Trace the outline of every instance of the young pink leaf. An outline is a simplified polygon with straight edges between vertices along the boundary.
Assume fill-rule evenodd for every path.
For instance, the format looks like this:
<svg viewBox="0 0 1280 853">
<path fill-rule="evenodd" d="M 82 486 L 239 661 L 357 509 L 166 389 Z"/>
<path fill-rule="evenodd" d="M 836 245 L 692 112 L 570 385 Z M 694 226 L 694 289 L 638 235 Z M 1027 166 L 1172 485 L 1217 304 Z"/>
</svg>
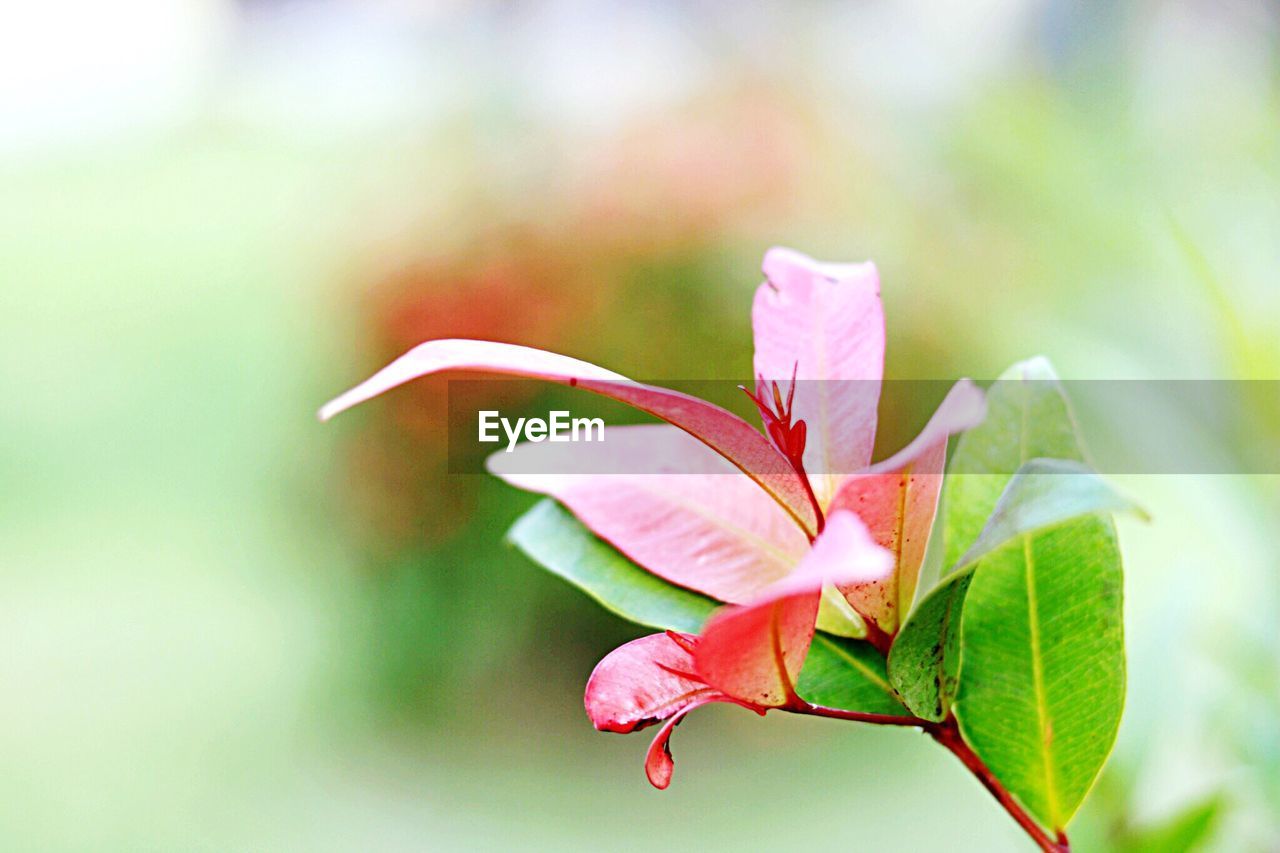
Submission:
<svg viewBox="0 0 1280 853">
<path fill-rule="evenodd" d="M 884 359 L 884 323 L 877 272 L 873 264 L 827 264 L 789 249 L 773 248 L 766 254 L 763 265 L 766 281 L 757 289 L 752 314 L 755 343 L 755 374 L 781 384 L 794 374 L 797 380 L 793 416 L 808 425 L 804 462 L 819 500 L 824 504 L 832 497 L 842 476 L 863 469 L 870 462 L 875 438 L 877 411 Z"/>
<path fill-rule="evenodd" d="M 795 704 L 794 684 L 807 654 L 814 631 L 820 602 L 820 591 L 808 591 L 765 600 L 740 607 L 730 606 L 719 612 L 708 622 L 697 648 L 696 657 L 698 675 L 728 695 L 748 703 L 765 707 L 785 707 Z"/>
<path fill-rule="evenodd" d="M 897 569 L 881 583 L 840 588 L 853 608 L 891 637 L 897 630 L 913 599 L 934 519 L 945 465 L 948 436 L 975 426 L 984 419 L 986 410 L 984 392 L 966 380 L 960 381 L 951 390 L 919 436 L 903 450 L 861 474 L 846 479 L 831 502 L 830 511 L 846 510 L 857 514 L 866 525 L 875 541 L 894 554 Z"/>
<path fill-rule="evenodd" d="M 731 464 L 682 431 L 666 425 L 610 427 L 605 443 L 523 443 L 510 453 L 500 451 L 488 457 L 489 470 L 515 486 L 557 498 L 595 533 L 640 565 L 661 578 L 729 603 L 745 603 L 774 581 L 788 575 L 808 550 L 807 538 L 779 506 Z"/>
<path fill-rule="evenodd" d="M 863 523 L 852 513 L 838 512 L 828 518 L 824 531 L 794 572 L 774 584 L 747 606 L 724 608 L 711 618 L 699 639 L 693 654 L 697 675 L 709 685 L 731 697 L 760 707 L 783 707 L 796 703 L 794 685 L 812 641 L 822 588 L 825 584 L 854 589 L 883 582 L 893 571 L 893 556 L 874 542 Z"/>
<path fill-rule="evenodd" d="M 816 515 L 808 500 L 803 480 L 763 434 L 738 416 L 711 403 L 673 390 L 633 382 L 618 374 L 580 360 L 532 348 L 503 343 L 458 339 L 443 339 L 420 344 L 364 381 L 323 406 L 319 414 L 322 421 L 412 379 L 443 371 L 476 371 L 535 378 L 579 387 L 619 401 L 660 418 L 685 431 L 715 450 L 764 488 L 809 534 L 816 531 Z"/>
<path fill-rule="evenodd" d="M 693 660 L 690 652 L 697 640 L 694 635 L 665 632 L 645 636 L 627 643 L 614 650 L 598 664 L 589 679 L 585 690 L 584 703 L 589 717 L 597 730 L 621 733 L 628 733 L 667 719 L 685 709 L 701 698 L 722 698 L 720 693 L 709 687 L 693 674 Z"/>
<path fill-rule="evenodd" d="M 588 716 L 599 731 L 628 733 L 666 720 L 653 740 L 646 757 L 645 770 L 651 784 L 662 790 L 668 786 L 674 768 L 668 741 L 674 728 L 690 710 L 710 702 L 738 702 L 707 686 L 693 674 L 692 650 L 697 640 L 693 635 L 668 632 L 646 636 L 625 644 L 609 654 L 599 663 L 588 681 L 584 700 Z M 763 709 L 751 708 L 762 714 Z"/>
</svg>

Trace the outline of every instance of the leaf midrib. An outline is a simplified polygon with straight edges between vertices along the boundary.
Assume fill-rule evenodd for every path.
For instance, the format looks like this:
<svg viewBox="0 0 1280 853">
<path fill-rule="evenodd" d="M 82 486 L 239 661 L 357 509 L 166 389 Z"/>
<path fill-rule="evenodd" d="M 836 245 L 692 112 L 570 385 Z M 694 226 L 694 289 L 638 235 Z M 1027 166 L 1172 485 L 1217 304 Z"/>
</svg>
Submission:
<svg viewBox="0 0 1280 853">
<path fill-rule="evenodd" d="M 1050 723 L 1044 685 L 1043 663 L 1041 653 L 1040 621 L 1036 593 L 1034 551 L 1030 534 L 1024 534 L 1022 538 L 1024 565 L 1024 576 L 1028 607 L 1028 622 L 1032 659 L 1032 671 L 1038 726 L 1038 740 L 1043 770 L 1047 810 L 1054 823 L 1058 823 L 1059 802 L 1049 740 Z M 1031 383 L 1025 372 L 1021 383 L 1023 391 L 1019 445 L 1019 468 L 1029 461 L 1028 439 L 1030 431 Z"/>
<path fill-rule="evenodd" d="M 1033 682 L 1039 731 L 1038 735 L 1044 778 L 1047 809 L 1054 823 L 1058 824 L 1059 802 L 1049 740 L 1051 723 L 1047 706 L 1041 650 L 1040 622 L 1036 592 L 1034 551 L 1030 535 L 1022 536 L 1028 611 L 1029 635 L 1031 649 Z"/>
<path fill-rule="evenodd" d="M 670 502 L 686 512 L 700 517 L 739 540 L 747 547 L 768 556 L 772 562 L 782 569 L 776 576 L 767 579 L 771 582 L 786 576 L 797 564 L 801 555 L 788 553 L 769 540 L 753 532 L 672 493 L 656 489 L 644 482 L 639 481 L 635 484 L 641 491 Z M 726 474 L 709 476 L 732 476 Z"/>
</svg>

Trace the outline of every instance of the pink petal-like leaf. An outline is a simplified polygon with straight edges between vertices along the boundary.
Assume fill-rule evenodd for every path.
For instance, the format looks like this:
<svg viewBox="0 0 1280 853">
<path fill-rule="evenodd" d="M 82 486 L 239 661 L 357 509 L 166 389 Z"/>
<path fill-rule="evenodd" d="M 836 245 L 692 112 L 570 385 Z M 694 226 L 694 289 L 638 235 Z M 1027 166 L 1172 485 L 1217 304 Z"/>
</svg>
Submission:
<svg viewBox="0 0 1280 853">
<path fill-rule="evenodd" d="M 798 381 L 792 419 L 805 421 L 808 433 L 804 461 L 819 500 L 825 503 L 834 494 L 843 476 L 861 470 L 870 462 L 875 438 L 877 411 L 884 360 L 884 323 L 877 272 L 873 264 L 823 264 L 792 250 L 774 247 L 766 254 L 763 265 L 766 282 L 757 290 L 753 308 L 756 374 L 783 385 L 794 373 Z"/>
<path fill-rule="evenodd" d="M 730 697 L 761 707 L 784 707 L 795 701 L 794 685 L 812 641 L 823 585 L 830 583 L 846 589 L 881 583 L 893 570 L 893 556 L 873 541 L 864 524 L 851 513 L 839 512 L 828 518 L 826 527 L 795 571 L 767 589 L 748 606 L 722 608 L 707 624 L 693 653 L 698 677 Z"/>
<path fill-rule="evenodd" d="M 602 731 L 628 733 L 662 721 L 666 721 L 653 740 L 646 756 L 645 769 L 650 783 L 661 790 L 668 786 L 674 768 L 668 741 L 674 728 L 689 711 L 709 702 L 730 702 L 734 700 L 709 687 L 692 674 L 693 659 L 690 651 L 698 640 L 693 635 L 668 632 L 643 637 L 625 644 L 607 655 L 597 666 L 588 682 L 584 701 L 589 716 L 596 728 Z"/>
<path fill-rule="evenodd" d="M 880 584 L 840 587 L 852 607 L 866 619 L 873 621 L 885 633 L 893 636 L 912 602 L 934 520 L 944 469 L 949 435 L 977 426 L 986 415 L 985 397 L 981 390 L 965 379 L 954 386 L 919 436 L 899 453 L 861 474 L 846 479 L 831 502 L 830 511 L 846 510 L 857 514 L 868 528 L 874 540 L 894 554 L 898 568 Z"/>
<path fill-rule="evenodd" d="M 619 401 L 660 418 L 684 430 L 715 450 L 763 487 L 807 532 L 815 530 L 816 520 L 800 477 L 761 433 L 741 418 L 718 406 L 683 393 L 633 382 L 618 374 L 580 360 L 532 348 L 503 343 L 458 339 L 443 339 L 420 344 L 361 383 L 320 408 L 320 419 L 326 420 L 344 410 L 413 379 L 441 371 L 466 370 L 535 378 L 579 387 Z"/>
<path fill-rule="evenodd" d="M 783 707 L 792 704 L 794 697 L 794 683 L 808 651 L 814 630 L 820 602 L 820 591 L 778 597 L 741 607 L 730 606 L 711 618 L 705 629 L 697 651 L 698 674 L 726 694 L 745 702 L 764 707 Z"/>
<path fill-rule="evenodd" d="M 681 430 L 666 425 L 609 427 L 606 442 L 569 444 L 523 443 L 510 453 L 499 451 L 488 458 L 489 470 L 515 486 L 555 497 L 596 533 L 640 565 L 664 579 L 729 603 L 745 603 L 774 581 L 788 575 L 808 550 L 808 540 L 790 517 L 755 484 L 729 463 Z"/>
<path fill-rule="evenodd" d="M 587 683 L 584 702 L 589 717 L 597 730 L 621 733 L 628 733 L 674 716 L 700 700 L 722 698 L 720 694 L 693 676 L 693 658 L 688 650 L 697 640 L 693 635 L 672 632 L 648 635 L 624 644 L 607 655 L 596 667 Z"/>
</svg>

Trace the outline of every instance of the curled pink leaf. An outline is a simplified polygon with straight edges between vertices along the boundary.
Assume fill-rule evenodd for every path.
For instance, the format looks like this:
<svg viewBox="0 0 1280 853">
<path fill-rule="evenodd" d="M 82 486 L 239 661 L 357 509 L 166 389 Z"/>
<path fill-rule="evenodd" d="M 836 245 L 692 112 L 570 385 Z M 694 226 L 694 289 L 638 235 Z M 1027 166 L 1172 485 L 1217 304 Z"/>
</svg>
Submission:
<svg viewBox="0 0 1280 853">
<path fill-rule="evenodd" d="M 670 748 L 670 738 L 675 728 L 689 712 L 699 706 L 716 700 L 705 698 L 692 702 L 681 711 L 664 723 L 652 741 L 646 755 L 645 770 L 649 782 L 657 789 L 664 790 L 669 786 L 674 770 L 674 761 Z"/>
<path fill-rule="evenodd" d="M 697 639 L 694 635 L 667 632 L 645 636 L 627 643 L 614 650 L 598 664 L 587 683 L 584 702 L 589 718 L 598 730 L 619 733 L 628 733 L 670 718 L 703 699 L 724 698 L 693 674 L 693 660 L 690 650 Z"/>
<path fill-rule="evenodd" d="M 645 763 L 646 776 L 655 787 L 663 790 L 669 785 L 674 765 L 669 746 L 670 734 L 687 713 L 700 706 L 712 702 L 738 702 L 703 683 L 693 672 L 693 651 L 698 640 L 694 635 L 669 632 L 640 637 L 614 650 L 599 663 L 588 682 L 584 700 L 588 715 L 597 729 L 610 732 L 629 733 L 654 724 L 663 723 L 648 750 Z M 751 708 L 761 713 L 765 709 Z"/>
</svg>

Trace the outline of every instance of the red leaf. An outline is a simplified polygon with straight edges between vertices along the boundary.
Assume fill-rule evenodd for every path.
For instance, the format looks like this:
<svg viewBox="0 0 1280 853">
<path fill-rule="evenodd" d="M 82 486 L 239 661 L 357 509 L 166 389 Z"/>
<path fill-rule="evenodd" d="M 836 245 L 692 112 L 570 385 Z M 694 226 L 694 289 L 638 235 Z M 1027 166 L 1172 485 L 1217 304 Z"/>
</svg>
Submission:
<svg viewBox="0 0 1280 853">
<path fill-rule="evenodd" d="M 693 658 L 681 641 L 691 647 L 696 640 L 695 636 L 670 632 L 649 635 L 627 643 L 611 652 L 595 668 L 586 687 L 584 703 L 593 725 L 601 731 L 628 733 L 669 718 L 703 699 L 721 698 L 719 693 L 693 675 Z"/>
<path fill-rule="evenodd" d="M 827 583 L 853 588 L 881 582 L 893 569 L 892 555 L 873 542 L 864 525 L 852 513 L 840 512 L 829 517 L 826 527 L 795 571 L 770 587 L 748 606 L 724 608 L 711 618 L 699 639 L 694 654 L 697 675 L 709 685 L 733 698 L 760 707 L 784 707 L 795 703 L 794 685 L 808 651 L 813 636 L 822 588 Z"/>
</svg>

